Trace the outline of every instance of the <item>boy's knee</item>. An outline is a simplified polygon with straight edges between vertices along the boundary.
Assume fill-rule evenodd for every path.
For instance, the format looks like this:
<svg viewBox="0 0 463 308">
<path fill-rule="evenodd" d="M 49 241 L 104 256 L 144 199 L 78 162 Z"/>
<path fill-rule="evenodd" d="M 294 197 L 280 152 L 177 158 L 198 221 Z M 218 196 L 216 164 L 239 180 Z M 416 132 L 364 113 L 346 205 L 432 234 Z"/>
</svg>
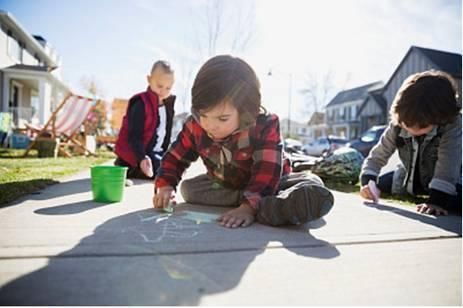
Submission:
<svg viewBox="0 0 463 308">
<path fill-rule="evenodd" d="M 186 179 L 188 180 L 183 180 L 180 184 L 180 192 L 185 202 L 190 202 L 192 198 L 191 199 L 192 180 L 190 179 Z"/>
</svg>

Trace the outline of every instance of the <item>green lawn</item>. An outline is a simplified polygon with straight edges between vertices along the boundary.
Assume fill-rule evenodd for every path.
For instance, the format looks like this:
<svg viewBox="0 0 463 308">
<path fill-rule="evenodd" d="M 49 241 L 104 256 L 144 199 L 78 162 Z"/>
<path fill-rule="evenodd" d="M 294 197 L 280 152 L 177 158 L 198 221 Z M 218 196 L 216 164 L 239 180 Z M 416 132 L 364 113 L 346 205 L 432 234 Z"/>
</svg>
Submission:
<svg viewBox="0 0 463 308">
<path fill-rule="evenodd" d="M 425 202 L 426 198 L 424 197 L 414 197 L 410 195 L 403 196 L 399 196 L 382 193 L 380 198 L 382 199 L 403 205 L 415 206 L 416 204 Z M 350 193 L 359 194 L 360 188 L 360 183 L 355 184 L 355 185 L 329 181 L 325 181 L 325 184 L 329 189 L 343 192 Z"/>
<path fill-rule="evenodd" d="M 77 156 L 69 158 L 60 157 L 58 158 L 37 158 L 37 150 L 32 150 L 29 158 L 21 158 L 25 150 L 4 149 L 0 148 L 0 206 L 8 203 L 24 195 L 41 189 L 51 184 L 58 183 L 64 177 L 69 176 L 92 166 L 100 164 L 109 160 L 114 159 L 115 155 L 111 152 L 105 151 L 98 151 L 98 157 L 93 157 Z"/>
</svg>

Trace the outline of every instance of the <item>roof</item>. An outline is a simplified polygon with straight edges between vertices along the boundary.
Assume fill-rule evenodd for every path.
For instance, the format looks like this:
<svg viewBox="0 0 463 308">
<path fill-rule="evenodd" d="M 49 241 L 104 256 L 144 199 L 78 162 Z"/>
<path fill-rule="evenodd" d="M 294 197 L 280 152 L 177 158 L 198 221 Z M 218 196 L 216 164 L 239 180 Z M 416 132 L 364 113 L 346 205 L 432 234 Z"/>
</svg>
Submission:
<svg viewBox="0 0 463 308">
<path fill-rule="evenodd" d="M 368 94 L 376 101 L 381 109 L 384 113 L 387 113 L 387 102 L 382 94 L 384 89 L 385 88 L 381 88 L 369 92 Z M 358 114 L 360 114 L 367 104 L 368 102 L 367 98 L 362 104 L 358 111 Z"/>
<path fill-rule="evenodd" d="M 16 64 L 11 66 L 4 68 L 5 69 L 26 70 L 29 71 L 46 72 L 50 72 L 57 67 L 51 67 L 34 65 Z"/>
<path fill-rule="evenodd" d="M 460 54 L 437 50 L 415 46 L 411 46 L 399 64 L 394 71 L 384 87 L 386 89 L 395 77 L 400 68 L 406 60 L 410 54 L 414 51 L 421 53 L 425 57 L 439 68 L 439 70 L 445 71 L 454 77 L 461 79 L 462 69 L 462 55 Z"/>
<path fill-rule="evenodd" d="M 52 67 L 35 65 L 16 64 L 11 66 L 0 69 L 2 71 L 8 73 L 18 73 L 30 76 L 44 76 L 51 79 L 55 83 L 61 86 L 67 91 L 71 91 L 68 85 L 64 83 L 61 79 L 56 77 L 52 72 L 56 67 Z"/>
<path fill-rule="evenodd" d="M 462 55 L 460 54 L 442 51 L 425 48 L 415 46 L 411 46 L 421 52 L 426 57 L 437 66 L 438 66 L 440 70 L 444 71 L 455 77 L 460 77 L 461 79 L 462 73 Z"/>
<path fill-rule="evenodd" d="M 0 22 L 4 23 L 6 26 L 16 33 L 21 36 L 21 39 L 25 40 L 26 45 L 31 46 L 34 50 L 34 51 L 38 53 L 42 59 L 46 59 L 46 62 L 54 66 L 58 65 L 58 61 L 49 55 L 43 46 L 27 31 L 25 29 L 13 16 L 11 13 L 1 10 L 0 11 Z"/>
<path fill-rule="evenodd" d="M 309 121 L 308 120 L 308 125 L 312 125 L 323 124 L 324 122 L 325 117 L 325 113 L 321 112 L 313 112 L 311 117 Z"/>
<path fill-rule="evenodd" d="M 363 100 L 368 96 L 368 92 L 383 87 L 383 81 L 378 81 L 372 83 L 339 92 L 328 104 L 326 107 L 330 107 L 336 105 L 352 101 Z"/>
</svg>

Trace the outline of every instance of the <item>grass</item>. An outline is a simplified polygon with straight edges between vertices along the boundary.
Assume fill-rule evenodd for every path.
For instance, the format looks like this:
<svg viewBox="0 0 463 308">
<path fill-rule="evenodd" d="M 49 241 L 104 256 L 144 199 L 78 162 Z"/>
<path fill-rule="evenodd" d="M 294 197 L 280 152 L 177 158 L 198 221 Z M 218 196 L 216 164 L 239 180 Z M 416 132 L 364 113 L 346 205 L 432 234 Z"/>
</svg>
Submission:
<svg viewBox="0 0 463 308">
<path fill-rule="evenodd" d="M 98 165 L 116 157 L 112 152 L 100 150 L 98 152 L 98 157 L 93 157 L 77 156 L 69 158 L 37 158 L 37 150 L 32 150 L 30 156 L 26 158 L 22 157 L 24 150 L 6 149 L 0 149 L 0 206 L 4 205 L 15 200 L 20 197 L 37 191 L 49 185 L 57 183 L 63 178 L 71 175 L 95 165 Z"/>
<path fill-rule="evenodd" d="M 416 204 L 425 202 L 426 198 L 424 197 L 416 197 L 409 195 L 403 195 L 399 196 L 382 193 L 380 198 L 382 199 L 393 202 L 398 204 L 410 206 L 415 206 Z M 350 193 L 359 194 L 360 188 L 360 183 L 356 183 L 355 185 L 340 182 L 328 181 L 325 180 L 325 184 L 329 189 L 343 192 Z"/>
</svg>

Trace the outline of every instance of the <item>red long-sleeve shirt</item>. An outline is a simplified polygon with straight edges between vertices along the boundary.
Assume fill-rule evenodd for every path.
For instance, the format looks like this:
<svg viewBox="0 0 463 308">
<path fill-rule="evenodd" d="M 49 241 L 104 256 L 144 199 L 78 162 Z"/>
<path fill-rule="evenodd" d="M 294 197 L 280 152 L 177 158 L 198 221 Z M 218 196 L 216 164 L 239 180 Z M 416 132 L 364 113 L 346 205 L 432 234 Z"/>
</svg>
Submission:
<svg viewBox="0 0 463 308">
<path fill-rule="evenodd" d="M 276 194 L 281 176 L 290 173 L 290 165 L 288 160 L 284 159 L 283 154 L 279 128 L 279 121 L 277 116 L 272 114 L 260 114 L 257 119 L 255 125 L 243 130 L 238 131 L 219 143 L 212 140 L 192 116 L 187 119 L 182 130 L 163 158 L 154 184 L 157 188 L 169 185 L 173 187 L 177 186 L 185 169 L 199 157 L 201 157 L 209 175 L 217 182 L 226 187 L 244 191 L 241 203 L 247 202 L 257 210 L 259 202 L 262 197 Z"/>
</svg>

